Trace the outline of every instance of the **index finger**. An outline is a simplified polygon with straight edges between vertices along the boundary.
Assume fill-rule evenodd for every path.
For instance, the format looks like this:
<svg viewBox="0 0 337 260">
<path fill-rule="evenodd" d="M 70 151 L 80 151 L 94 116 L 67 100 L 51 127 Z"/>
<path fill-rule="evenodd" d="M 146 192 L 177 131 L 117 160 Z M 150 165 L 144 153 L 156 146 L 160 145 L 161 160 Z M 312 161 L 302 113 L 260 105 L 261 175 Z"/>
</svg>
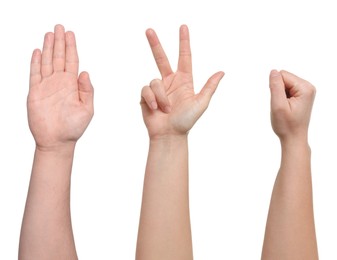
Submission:
<svg viewBox="0 0 337 260">
<path fill-rule="evenodd" d="M 154 30 L 153 29 L 149 29 L 146 31 L 146 35 L 152 51 L 155 60 L 158 68 L 163 78 L 173 73 L 173 72 L 170 65 L 166 55 L 156 34 Z"/>
</svg>

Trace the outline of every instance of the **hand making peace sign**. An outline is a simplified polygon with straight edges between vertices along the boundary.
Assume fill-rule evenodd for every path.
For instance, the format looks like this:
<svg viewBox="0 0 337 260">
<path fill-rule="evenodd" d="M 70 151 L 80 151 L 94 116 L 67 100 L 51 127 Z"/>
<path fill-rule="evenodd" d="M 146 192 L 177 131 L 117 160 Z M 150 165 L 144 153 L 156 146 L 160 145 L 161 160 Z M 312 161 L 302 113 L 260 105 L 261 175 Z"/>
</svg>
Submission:
<svg viewBox="0 0 337 260">
<path fill-rule="evenodd" d="M 224 72 L 218 72 L 209 78 L 206 84 L 198 94 L 194 93 L 189 32 L 186 25 L 180 26 L 180 35 L 179 58 L 177 71 L 173 72 L 165 53 L 154 30 L 149 29 L 145 32 L 158 68 L 163 79 L 156 79 L 152 80 L 149 86 L 145 86 L 142 90 L 141 97 L 142 95 L 141 103 L 144 121 L 147 127 L 150 138 L 156 138 L 169 135 L 183 135 L 187 134 L 194 124 L 207 108 L 212 96 L 217 88 L 219 82 L 224 75 Z"/>
</svg>

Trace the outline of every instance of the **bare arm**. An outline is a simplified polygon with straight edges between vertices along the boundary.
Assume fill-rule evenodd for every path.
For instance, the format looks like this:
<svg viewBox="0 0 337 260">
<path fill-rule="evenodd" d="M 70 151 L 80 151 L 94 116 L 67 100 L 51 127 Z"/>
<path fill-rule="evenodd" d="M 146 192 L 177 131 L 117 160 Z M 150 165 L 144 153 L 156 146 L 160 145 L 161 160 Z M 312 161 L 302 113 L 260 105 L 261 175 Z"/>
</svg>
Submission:
<svg viewBox="0 0 337 260">
<path fill-rule="evenodd" d="M 187 136 L 179 136 L 175 137 L 165 137 L 161 139 L 150 141 L 150 145 L 145 177 L 144 184 L 143 199 L 138 239 L 137 255 L 137 259 L 155 259 L 161 256 L 160 259 L 192 259 L 192 245 L 189 212 L 188 185 L 188 161 Z"/>
<path fill-rule="evenodd" d="M 272 71 L 270 78 L 271 98 L 271 113 L 273 129 L 280 139 L 282 151 L 281 165 L 275 182 L 270 205 L 263 248 L 262 259 L 280 259 L 284 260 L 307 259 L 318 259 L 318 254 L 314 221 L 312 193 L 311 170 L 311 153 L 308 141 L 308 129 L 311 111 L 315 94 L 315 88 L 308 82 L 286 71 Z"/>
<path fill-rule="evenodd" d="M 74 34 L 70 32 L 65 33 L 62 25 L 56 25 L 54 33 L 46 33 L 44 42 L 43 51 L 34 50 L 31 63 L 30 87 L 27 104 L 29 125 L 36 143 L 35 153 L 29 188 L 22 225 L 19 250 L 19 259 L 77 259 L 75 245 L 72 231 L 70 213 L 70 181 L 75 145 L 87 127 L 93 115 L 93 90 L 87 73 L 81 73 L 78 78 L 78 58 Z"/>
<path fill-rule="evenodd" d="M 19 259 L 58 259 L 77 259 L 72 231 L 70 213 L 70 180 L 72 163 L 74 151 L 74 147 L 67 147 L 62 151 L 42 151 L 37 148 L 35 154 L 30 184 L 22 226 L 20 244 Z"/>
<path fill-rule="evenodd" d="M 188 27 L 183 25 L 180 29 L 180 52 L 177 72 L 172 72 L 169 62 L 154 31 L 150 29 L 146 33 L 155 59 L 162 76 L 162 80 L 157 79 L 152 81 L 150 85 L 143 88 L 141 103 L 144 121 L 149 133 L 150 143 L 144 183 L 143 196 L 137 245 L 136 259 L 141 260 L 189 259 L 193 258 L 189 208 L 188 177 L 188 132 L 206 109 L 211 98 L 219 82 L 224 74 L 220 71 L 211 77 L 199 94 L 194 94 L 189 36 Z"/>
</svg>

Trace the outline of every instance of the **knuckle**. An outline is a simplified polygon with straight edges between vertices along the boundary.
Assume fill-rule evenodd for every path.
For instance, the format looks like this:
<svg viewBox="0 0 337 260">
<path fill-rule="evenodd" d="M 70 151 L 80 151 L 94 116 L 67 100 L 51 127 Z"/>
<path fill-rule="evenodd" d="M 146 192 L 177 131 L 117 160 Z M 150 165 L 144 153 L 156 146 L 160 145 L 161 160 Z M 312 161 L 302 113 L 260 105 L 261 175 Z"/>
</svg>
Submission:
<svg viewBox="0 0 337 260">
<path fill-rule="evenodd" d="M 159 79 L 153 79 L 150 83 L 151 88 L 154 87 L 159 87 L 161 83 L 161 80 Z"/>
<path fill-rule="evenodd" d="M 153 93 L 150 87 L 149 86 L 145 86 L 145 88 L 144 86 L 141 92 L 141 96 L 145 99 L 147 100 L 152 98 L 153 97 Z"/>
<path fill-rule="evenodd" d="M 205 95 L 205 94 L 208 95 L 213 95 L 215 93 L 215 89 L 209 86 L 205 86 L 202 93 Z"/>
<path fill-rule="evenodd" d="M 180 50 L 179 52 L 179 56 L 184 57 L 191 57 L 192 56 L 190 51 L 186 50 Z"/>
<path fill-rule="evenodd" d="M 303 83 L 302 87 L 304 92 L 308 95 L 311 96 L 315 96 L 316 94 L 316 90 L 315 86 L 313 86 L 310 82 L 307 82 Z"/>
<path fill-rule="evenodd" d="M 65 57 L 65 56 L 64 52 L 60 51 L 56 52 L 56 50 L 53 54 L 53 58 L 56 59 L 64 59 Z"/>
<path fill-rule="evenodd" d="M 146 94 L 146 93 L 148 90 L 146 89 L 150 88 L 148 86 L 144 86 L 141 91 L 141 96 L 147 95 Z"/>
<path fill-rule="evenodd" d="M 158 65 L 162 65 L 166 63 L 166 57 L 165 56 L 157 55 L 159 56 L 155 56 L 155 61 Z"/>
</svg>

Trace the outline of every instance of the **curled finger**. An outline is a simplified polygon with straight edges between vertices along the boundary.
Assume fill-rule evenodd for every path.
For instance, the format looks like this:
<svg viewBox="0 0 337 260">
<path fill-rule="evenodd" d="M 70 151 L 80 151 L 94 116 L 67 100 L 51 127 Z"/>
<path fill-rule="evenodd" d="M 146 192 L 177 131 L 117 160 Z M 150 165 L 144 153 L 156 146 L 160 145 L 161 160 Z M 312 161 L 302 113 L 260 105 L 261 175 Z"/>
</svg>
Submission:
<svg viewBox="0 0 337 260">
<path fill-rule="evenodd" d="M 155 97 L 155 99 L 158 105 L 163 112 L 168 113 L 172 110 L 171 109 L 170 103 L 165 90 L 165 87 L 162 81 L 158 79 L 151 80 L 150 87 Z"/>
<path fill-rule="evenodd" d="M 144 86 L 141 92 L 141 105 L 145 103 L 151 110 L 156 110 L 158 107 L 155 96 L 153 92 L 149 86 Z"/>
</svg>

